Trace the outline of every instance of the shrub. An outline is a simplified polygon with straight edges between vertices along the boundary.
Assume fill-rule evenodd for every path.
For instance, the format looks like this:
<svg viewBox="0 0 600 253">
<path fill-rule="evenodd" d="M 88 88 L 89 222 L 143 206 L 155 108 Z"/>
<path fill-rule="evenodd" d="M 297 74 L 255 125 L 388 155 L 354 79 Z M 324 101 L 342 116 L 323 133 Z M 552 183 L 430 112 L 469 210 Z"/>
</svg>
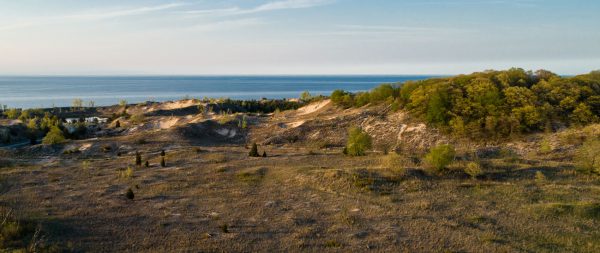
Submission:
<svg viewBox="0 0 600 253">
<path fill-rule="evenodd" d="M 372 138 L 365 132 L 361 128 L 355 127 L 351 127 L 348 132 L 349 137 L 345 149 L 345 154 L 352 156 L 362 156 L 366 155 L 366 151 L 372 148 Z"/>
<path fill-rule="evenodd" d="M 145 163 L 145 167 L 148 168 L 150 165 L 148 159 Z"/>
<path fill-rule="evenodd" d="M 251 150 L 249 153 L 249 156 L 252 157 L 259 157 L 258 148 L 256 143 L 253 143 Z"/>
<path fill-rule="evenodd" d="M 132 122 L 137 124 L 141 123 L 145 120 L 145 116 L 142 114 L 136 114 L 132 116 L 131 119 Z"/>
<path fill-rule="evenodd" d="M 583 144 L 579 149 L 575 157 L 577 165 L 578 170 L 587 173 L 595 173 L 600 174 L 600 140 L 594 139 L 590 139 Z"/>
<path fill-rule="evenodd" d="M 142 164 L 142 159 L 140 154 L 138 154 L 140 153 L 136 151 L 135 156 L 135 163 L 137 166 L 141 166 Z"/>
<path fill-rule="evenodd" d="M 120 178 L 125 178 L 125 179 L 133 177 L 134 172 L 132 168 L 130 167 L 128 167 L 128 168 L 124 170 L 119 173 Z"/>
<path fill-rule="evenodd" d="M 125 195 L 127 199 L 133 200 L 135 196 L 134 193 L 131 188 L 128 188 L 128 189 Z"/>
<path fill-rule="evenodd" d="M 4 112 L 7 118 L 12 119 L 17 119 L 21 113 L 20 110 L 13 108 L 10 109 Z"/>
<path fill-rule="evenodd" d="M 539 183 L 542 183 L 546 181 L 547 179 L 543 172 L 538 170 L 537 172 L 536 170 L 535 177 L 535 181 Z"/>
<path fill-rule="evenodd" d="M 161 162 L 160 163 L 161 167 L 166 167 L 165 157 L 163 157 L 165 156 L 161 157 Z"/>
<path fill-rule="evenodd" d="M 166 154 L 164 150 L 161 150 L 160 156 L 164 157 Z"/>
<path fill-rule="evenodd" d="M 393 152 L 386 155 L 381 159 L 381 163 L 382 167 L 384 167 L 396 172 L 402 173 L 403 172 L 405 167 L 408 162 L 404 157 L 394 152 Z"/>
<path fill-rule="evenodd" d="M 540 142 L 539 151 L 542 154 L 547 154 L 551 152 L 552 152 L 552 147 L 550 143 L 547 139 L 545 139 Z"/>
<path fill-rule="evenodd" d="M 222 224 L 220 227 L 220 228 L 223 233 L 229 233 L 229 228 L 228 224 Z"/>
<path fill-rule="evenodd" d="M 425 156 L 425 160 L 427 165 L 439 172 L 446 168 L 454 159 L 455 155 L 455 150 L 453 146 L 445 144 L 447 145 L 440 145 L 431 149 L 429 153 Z"/>
<path fill-rule="evenodd" d="M 115 128 L 120 128 L 121 126 L 120 122 L 118 119 L 115 123 Z"/>
<path fill-rule="evenodd" d="M 64 143 L 65 142 L 65 138 L 61 129 L 54 125 L 43 139 L 43 144 L 49 144 L 51 145 Z"/>
<path fill-rule="evenodd" d="M 265 158 L 267 157 L 266 151 L 263 151 L 262 157 Z"/>
<path fill-rule="evenodd" d="M 475 162 L 469 162 L 464 170 L 465 173 L 469 175 L 474 179 L 483 174 L 483 172 L 479 163 Z"/>
</svg>

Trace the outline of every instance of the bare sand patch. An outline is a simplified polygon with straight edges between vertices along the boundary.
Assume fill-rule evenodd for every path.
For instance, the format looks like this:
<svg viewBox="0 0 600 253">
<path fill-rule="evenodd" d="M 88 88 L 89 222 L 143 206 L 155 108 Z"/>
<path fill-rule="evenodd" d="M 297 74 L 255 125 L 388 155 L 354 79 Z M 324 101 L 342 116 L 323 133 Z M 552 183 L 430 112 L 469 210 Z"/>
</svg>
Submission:
<svg viewBox="0 0 600 253">
<path fill-rule="evenodd" d="M 297 112 L 298 110 L 299 115 L 305 115 L 313 113 L 323 108 L 328 105 L 331 101 L 330 99 L 328 99 L 314 103 L 312 103 L 303 107 L 298 109 Z"/>
</svg>

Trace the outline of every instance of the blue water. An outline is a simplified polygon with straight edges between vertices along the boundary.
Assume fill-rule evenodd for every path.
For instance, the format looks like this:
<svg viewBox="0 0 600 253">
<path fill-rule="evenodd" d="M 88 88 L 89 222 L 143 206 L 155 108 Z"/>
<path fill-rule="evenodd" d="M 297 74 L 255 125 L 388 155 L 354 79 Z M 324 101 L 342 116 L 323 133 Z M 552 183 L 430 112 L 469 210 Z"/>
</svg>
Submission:
<svg viewBox="0 0 600 253">
<path fill-rule="evenodd" d="M 102 77 L 15 77 L 5 76 L 0 78 L 0 104 L 6 105 L 17 108 L 28 108 L 62 106 L 70 106 L 75 98 L 83 99 L 86 103 L 91 100 L 97 105 L 113 105 L 123 99 L 131 103 L 135 103 L 147 101 L 164 101 L 181 99 L 185 97 L 199 98 L 208 97 L 216 98 L 225 97 L 236 99 L 285 98 L 297 98 L 301 92 L 308 91 L 314 94 L 329 95 L 334 89 L 341 89 L 354 92 L 368 90 L 382 83 L 391 83 L 425 79 L 432 76 L 170 76 Z"/>
</svg>

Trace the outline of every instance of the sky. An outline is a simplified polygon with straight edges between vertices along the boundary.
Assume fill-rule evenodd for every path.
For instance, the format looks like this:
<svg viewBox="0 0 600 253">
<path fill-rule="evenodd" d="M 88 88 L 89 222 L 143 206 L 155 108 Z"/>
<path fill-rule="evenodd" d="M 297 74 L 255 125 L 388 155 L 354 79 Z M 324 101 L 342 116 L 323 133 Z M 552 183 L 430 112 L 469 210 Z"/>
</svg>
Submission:
<svg viewBox="0 0 600 253">
<path fill-rule="evenodd" d="M 582 74 L 600 68 L 600 1 L 593 0 L 286 0 L 87 0 L 0 0 L 0 75 L 298 75 L 321 74 L 455 74 L 514 67 L 529 69 L 547 69 L 560 74 Z"/>
</svg>

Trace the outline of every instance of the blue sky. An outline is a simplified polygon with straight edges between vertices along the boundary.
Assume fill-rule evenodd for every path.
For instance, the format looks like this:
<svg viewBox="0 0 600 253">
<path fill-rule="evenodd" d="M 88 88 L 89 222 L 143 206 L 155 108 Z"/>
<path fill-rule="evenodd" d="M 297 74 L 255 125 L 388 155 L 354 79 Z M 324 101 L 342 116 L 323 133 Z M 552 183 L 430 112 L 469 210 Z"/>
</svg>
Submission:
<svg viewBox="0 0 600 253">
<path fill-rule="evenodd" d="M 600 68 L 600 1 L 590 0 L 300 0 L 176 0 L 85 1 L 77 0 L 0 0 L 0 74 L 53 75 L 168 74 L 454 74 L 491 69 L 502 69 L 514 66 L 530 69 L 547 69 L 563 74 L 581 74 Z"/>
</svg>

